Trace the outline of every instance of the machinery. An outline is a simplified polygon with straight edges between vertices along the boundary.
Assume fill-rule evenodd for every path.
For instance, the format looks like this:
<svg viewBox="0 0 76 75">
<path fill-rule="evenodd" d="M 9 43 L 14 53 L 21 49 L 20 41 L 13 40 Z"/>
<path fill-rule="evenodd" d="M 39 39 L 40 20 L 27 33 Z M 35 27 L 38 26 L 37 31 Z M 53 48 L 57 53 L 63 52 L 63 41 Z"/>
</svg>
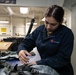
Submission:
<svg viewBox="0 0 76 75">
<path fill-rule="evenodd" d="M 50 67 L 43 65 L 30 65 L 26 64 L 19 66 L 16 64 L 15 66 L 7 65 L 4 69 L 5 74 L 8 75 L 59 75 L 55 70 Z"/>
</svg>

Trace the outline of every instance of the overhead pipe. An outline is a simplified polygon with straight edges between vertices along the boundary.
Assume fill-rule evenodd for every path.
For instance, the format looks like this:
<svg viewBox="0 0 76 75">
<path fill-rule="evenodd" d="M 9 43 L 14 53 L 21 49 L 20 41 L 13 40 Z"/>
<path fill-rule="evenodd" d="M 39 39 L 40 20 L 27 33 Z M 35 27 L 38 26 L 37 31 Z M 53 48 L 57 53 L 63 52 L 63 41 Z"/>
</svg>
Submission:
<svg viewBox="0 0 76 75">
<path fill-rule="evenodd" d="M 31 18 L 31 22 L 26 36 L 28 36 L 29 35 L 31 31 L 35 21 L 35 16 L 32 20 Z"/>
</svg>

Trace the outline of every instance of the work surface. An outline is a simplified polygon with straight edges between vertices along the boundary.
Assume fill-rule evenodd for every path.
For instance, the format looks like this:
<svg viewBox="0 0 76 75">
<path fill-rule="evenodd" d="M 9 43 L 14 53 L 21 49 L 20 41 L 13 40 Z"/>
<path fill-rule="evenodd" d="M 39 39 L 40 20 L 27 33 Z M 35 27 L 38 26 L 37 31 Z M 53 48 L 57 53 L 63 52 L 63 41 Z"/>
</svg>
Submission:
<svg viewBox="0 0 76 75">
<path fill-rule="evenodd" d="M 4 68 L 2 68 L 0 69 L 0 75 L 60 75 L 54 69 L 48 66 L 45 66 L 45 65 L 31 65 L 30 66 L 27 64 L 26 65 L 20 62 L 17 56 L 16 52 L 14 53 L 14 52 L 11 53 L 11 52 L 8 52 L 8 56 L 6 55 L 6 56 L 0 57 L 0 60 L 3 60 L 8 58 L 8 60 L 5 61 L 1 61 L 1 64 L 3 64 Z M 38 60 L 41 60 L 40 56 L 39 55 L 36 48 L 35 47 L 33 51 L 34 51 L 35 54 L 35 56 L 31 56 L 29 57 L 27 56 L 29 58 L 29 62 L 28 63 L 33 61 L 38 61 Z M 9 58 L 13 60 L 9 60 Z M 15 58 L 14 60 L 13 58 Z M 5 64 L 6 66 L 4 66 Z M 10 54 L 9 53 L 10 53 Z M 13 55 L 14 54 L 14 55 Z M 13 58 L 12 58 L 13 57 Z"/>
<path fill-rule="evenodd" d="M 12 42 L 0 42 L 0 51 L 4 51 L 8 50 L 8 49 L 12 44 Z"/>
<path fill-rule="evenodd" d="M 12 65 L 10 66 L 13 66 L 17 64 L 21 65 L 20 64 L 22 65 L 19 60 L 14 60 L 12 61 L 6 61 L 10 64 Z M 0 75 L 6 75 L 4 72 L 4 68 L 0 69 Z"/>
<path fill-rule="evenodd" d="M 59 75 L 54 69 L 48 66 L 42 65 L 31 65 L 25 64 L 27 65 L 23 64 L 25 65 L 17 66 L 17 65 L 13 67 L 14 66 L 6 67 L 5 69 L 1 69 L 1 73 L 0 74 L 2 75 L 6 75 L 3 73 L 5 72 L 6 74 L 7 75 Z M 3 72 L 3 71 L 4 71 L 4 72 Z"/>
<path fill-rule="evenodd" d="M 31 57 L 26 56 L 30 59 L 29 62 L 31 62 L 41 60 L 41 59 L 38 52 L 36 48 L 34 48 L 33 51 L 35 54 L 35 56 L 29 56 Z M 12 55 L 15 54 L 14 52 L 10 54 L 9 53 L 8 51 L 8 57 L 7 55 L 2 57 L 0 57 L 0 59 L 5 59 L 11 57 L 9 58 L 13 57 L 18 58 L 17 55 Z M 18 60 L 9 60 L 11 61 L 7 61 L 13 66 L 17 64 L 18 64 L 19 66 L 23 64 Z M 4 71 L 3 73 L 4 69 L 0 69 L 0 75 L 5 75 L 5 74 Z M 7 53 L 7 52 L 6 51 L 6 53 Z"/>
</svg>

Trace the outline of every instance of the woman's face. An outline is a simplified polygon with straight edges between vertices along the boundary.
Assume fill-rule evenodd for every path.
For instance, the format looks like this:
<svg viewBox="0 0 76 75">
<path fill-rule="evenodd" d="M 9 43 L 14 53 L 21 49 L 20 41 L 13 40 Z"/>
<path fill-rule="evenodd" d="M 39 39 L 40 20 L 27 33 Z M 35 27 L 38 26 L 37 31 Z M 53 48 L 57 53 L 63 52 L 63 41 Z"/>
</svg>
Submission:
<svg viewBox="0 0 76 75">
<path fill-rule="evenodd" d="M 45 25 L 45 29 L 46 28 L 48 32 L 52 32 L 58 28 L 59 24 L 58 20 L 57 22 L 55 18 L 51 17 L 45 17 L 45 23 L 44 21 Z"/>
</svg>

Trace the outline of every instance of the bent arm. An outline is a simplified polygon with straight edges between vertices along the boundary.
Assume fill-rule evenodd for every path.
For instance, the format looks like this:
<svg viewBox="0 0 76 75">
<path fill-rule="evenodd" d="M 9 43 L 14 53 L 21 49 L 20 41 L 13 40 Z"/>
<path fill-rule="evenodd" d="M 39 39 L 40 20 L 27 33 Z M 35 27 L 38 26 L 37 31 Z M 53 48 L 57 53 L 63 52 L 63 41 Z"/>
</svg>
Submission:
<svg viewBox="0 0 76 75">
<path fill-rule="evenodd" d="M 40 27 L 37 28 L 30 34 L 26 37 L 25 38 L 22 42 L 18 47 L 18 49 L 17 53 L 19 53 L 20 50 L 25 50 L 30 51 L 36 46 L 35 42 L 37 38 L 39 31 Z"/>
</svg>

